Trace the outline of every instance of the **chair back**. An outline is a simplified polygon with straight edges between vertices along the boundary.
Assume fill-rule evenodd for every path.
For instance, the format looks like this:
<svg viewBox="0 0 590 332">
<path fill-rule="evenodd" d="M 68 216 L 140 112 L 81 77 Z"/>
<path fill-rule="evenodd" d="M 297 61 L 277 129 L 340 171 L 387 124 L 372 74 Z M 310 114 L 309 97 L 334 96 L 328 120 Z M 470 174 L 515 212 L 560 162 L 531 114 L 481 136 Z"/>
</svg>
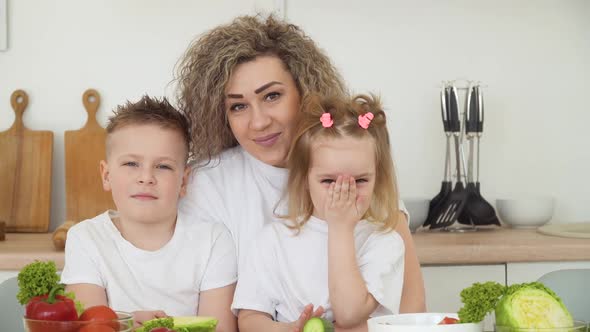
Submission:
<svg viewBox="0 0 590 332">
<path fill-rule="evenodd" d="M 543 275 L 538 281 L 542 283 L 554 291 L 561 299 L 576 321 L 579 320 L 590 322 L 590 269 L 569 269 L 554 271 Z"/>
<path fill-rule="evenodd" d="M 17 277 L 12 277 L 0 283 L 0 330 L 5 331 L 23 331 L 24 329 L 23 321 L 24 313 L 24 307 L 17 301 L 16 296 L 19 289 L 18 284 Z"/>
</svg>

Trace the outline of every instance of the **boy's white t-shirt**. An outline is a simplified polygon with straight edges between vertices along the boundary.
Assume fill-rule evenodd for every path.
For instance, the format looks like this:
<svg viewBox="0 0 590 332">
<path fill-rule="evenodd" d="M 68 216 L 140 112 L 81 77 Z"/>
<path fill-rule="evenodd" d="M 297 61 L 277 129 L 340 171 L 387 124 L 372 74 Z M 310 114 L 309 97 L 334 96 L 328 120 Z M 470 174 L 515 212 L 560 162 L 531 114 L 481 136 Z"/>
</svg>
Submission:
<svg viewBox="0 0 590 332">
<path fill-rule="evenodd" d="M 193 170 L 190 177 L 186 196 L 180 200 L 179 209 L 187 216 L 188 220 L 198 220 L 222 223 L 230 230 L 237 250 L 239 272 L 244 265 L 247 257 L 246 248 L 257 236 L 263 226 L 276 219 L 274 214 L 275 208 L 281 199 L 288 179 L 288 173 L 287 169 L 269 165 L 253 157 L 240 146 L 236 146 L 223 152 L 219 157 L 212 160 L 210 165 Z M 279 214 L 286 214 L 286 202 L 282 201 L 276 210 Z M 406 212 L 402 201 L 400 200 L 400 210 Z"/>
<path fill-rule="evenodd" d="M 333 314 L 329 300 L 328 273 L 328 224 L 322 220 L 312 217 L 304 226 L 299 234 L 288 228 L 285 221 L 278 220 L 265 226 L 258 236 L 251 244 L 246 264 L 241 269 L 232 307 L 233 310 L 246 309 L 269 313 L 276 321 L 291 322 L 298 319 L 305 305 L 311 303 L 316 307 L 321 305 L 326 309 L 325 318 L 333 322 Z M 402 291 L 404 267 L 404 242 L 396 231 L 387 233 L 379 232 L 376 225 L 363 220 L 358 223 L 355 229 L 355 243 L 357 262 L 368 290 L 380 304 L 371 316 L 398 314 Z"/>
<path fill-rule="evenodd" d="M 174 234 L 168 243 L 157 251 L 148 251 L 139 249 L 123 238 L 111 219 L 116 216 L 116 212 L 108 211 L 96 217 L 80 222 L 68 231 L 65 252 L 65 266 L 61 276 L 61 282 L 67 284 L 89 283 L 105 288 L 109 306 L 116 310 L 131 312 L 141 310 L 162 310 L 172 316 L 196 315 L 198 308 L 199 292 L 232 284 L 237 281 L 235 247 L 227 229 L 221 224 L 196 222 L 189 220 L 180 213 L 177 218 Z"/>
</svg>

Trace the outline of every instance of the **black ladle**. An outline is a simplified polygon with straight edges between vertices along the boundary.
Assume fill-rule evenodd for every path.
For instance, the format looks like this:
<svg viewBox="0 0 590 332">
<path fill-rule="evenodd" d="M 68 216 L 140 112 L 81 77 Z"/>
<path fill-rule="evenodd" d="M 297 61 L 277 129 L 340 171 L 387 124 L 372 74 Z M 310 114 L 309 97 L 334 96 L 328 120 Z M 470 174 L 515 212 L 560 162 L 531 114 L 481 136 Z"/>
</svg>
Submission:
<svg viewBox="0 0 590 332">
<path fill-rule="evenodd" d="M 468 136 L 471 131 L 470 145 L 469 172 L 470 178 L 466 188 L 470 193 L 470 197 L 465 207 L 464 212 L 459 221 L 462 223 L 467 223 L 467 218 L 469 219 L 469 223 L 477 226 L 492 225 L 500 225 L 493 206 L 483 198 L 480 192 L 479 171 L 479 141 L 483 131 L 483 95 L 479 86 L 475 86 L 470 92 L 471 96 L 468 119 L 467 123 L 472 122 L 466 126 Z M 476 133 L 477 141 L 477 181 L 473 182 L 473 133 Z"/>
</svg>

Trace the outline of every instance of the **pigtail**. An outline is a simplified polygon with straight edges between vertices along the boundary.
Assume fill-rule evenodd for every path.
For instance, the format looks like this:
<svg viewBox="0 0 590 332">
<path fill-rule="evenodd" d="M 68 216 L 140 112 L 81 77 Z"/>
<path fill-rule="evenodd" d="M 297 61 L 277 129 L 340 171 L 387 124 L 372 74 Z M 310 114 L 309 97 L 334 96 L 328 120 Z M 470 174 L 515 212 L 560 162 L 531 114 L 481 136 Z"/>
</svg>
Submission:
<svg viewBox="0 0 590 332">
<path fill-rule="evenodd" d="M 369 124 L 365 126 L 359 121 L 357 132 L 372 136 L 376 144 L 376 158 L 377 176 L 373 201 L 371 203 L 367 216 L 374 222 L 380 224 L 383 231 L 391 231 L 396 227 L 399 217 L 399 198 L 397 184 L 388 131 L 386 125 L 387 119 L 379 97 L 373 94 L 368 95 L 360 94 L 352 97 L 352 108 L 356 113 L 355 115 L 361 117 L 370 113 L 372 117 Z"/>
<path fill-rule="evenodd" d="M 373 117 L 371 120 L 371 125 L 376 126 L 385 126 L 386 122 L 386 116 L 382 106 L 380 97 L 376 95 L 372 94 L 368 95 L 363 94 L 359 94 L 352 97 L 353 104 L 353 108 L 358 115 L 363 115 L 368 113 L 372 113 Z"/>
</svg>

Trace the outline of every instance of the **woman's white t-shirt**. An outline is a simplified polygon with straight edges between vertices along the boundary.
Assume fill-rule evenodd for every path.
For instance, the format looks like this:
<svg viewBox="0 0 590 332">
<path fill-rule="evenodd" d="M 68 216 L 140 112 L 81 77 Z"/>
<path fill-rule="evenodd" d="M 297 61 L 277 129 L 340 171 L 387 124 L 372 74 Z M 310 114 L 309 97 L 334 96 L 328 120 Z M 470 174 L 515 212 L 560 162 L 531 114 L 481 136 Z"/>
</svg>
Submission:
<svg viewBox="0 0 590 332">
<path fill-rule="evenodd" d="M 229 285 L 237 281 L 237 264 L 234 244 L 226 228 L 221 224 L 195 222 L 180 213 L 177 218 L 174 234 L 168 243 L 158 250 L 150 251 L 139 249 L 123 238 L 111 219 L 117 216 L 114 211 L 108 211 L 96 217 L 79 223 L 68 230 L 65 252 L 65 266 L 61 276 L 61 282 L 67 284 L 89 283 L 105 288 L 109 306 L 116 310 L 131 312 L 141 310 L 163 310 L 170 316 L 184 316 L 197 314 L 200 292 Z"/>
<path fill-rule="evenodd" d="M 286 169 L 271 166 L 249 155 L 242 147 L 238 146 L 222 153 L 218 158 L 211 161 L 210 165 L 193 170 L 190 177 L 186 195 L 180 200 L 179 209 L 190 220 L 199 220 L 207 222 L 215 222 L 224 224 L 229 230 L 236 246 L 239 272 L 245 261 L 246 255 L 245 250 L 261 230 L 264 225 L 274 219 L 273 213 L 275 206 L 280 199 L 287 180 L 288 173 Z"/>
<path fill-rule="evenodd" d="M 233 310 L 246 309 L 269 313 L 276 321 L 289 322 L 297 320 L 305 306 L 311 303 L 316 307 L 322 305 L 326 311 L 323 317 L 333 322 L 332 306 L 329 301 L 328 272 L 328 224 L 322 220 L 312 217 L 297 234 L 286 226 L 286 221 L 278 220 L 265 226 L 251 244 L 247 262 L 241 270 L 232 306 Z M 402 289 L 404 269 L 404 242 L 396 231 L 387 233 L 379 232 L 376 225 L 363 220 L 358 223 L 354 233 L 357 263 L 368 290 L 379 304 L 371 316 L 398 314 Z"/>
</svg>

